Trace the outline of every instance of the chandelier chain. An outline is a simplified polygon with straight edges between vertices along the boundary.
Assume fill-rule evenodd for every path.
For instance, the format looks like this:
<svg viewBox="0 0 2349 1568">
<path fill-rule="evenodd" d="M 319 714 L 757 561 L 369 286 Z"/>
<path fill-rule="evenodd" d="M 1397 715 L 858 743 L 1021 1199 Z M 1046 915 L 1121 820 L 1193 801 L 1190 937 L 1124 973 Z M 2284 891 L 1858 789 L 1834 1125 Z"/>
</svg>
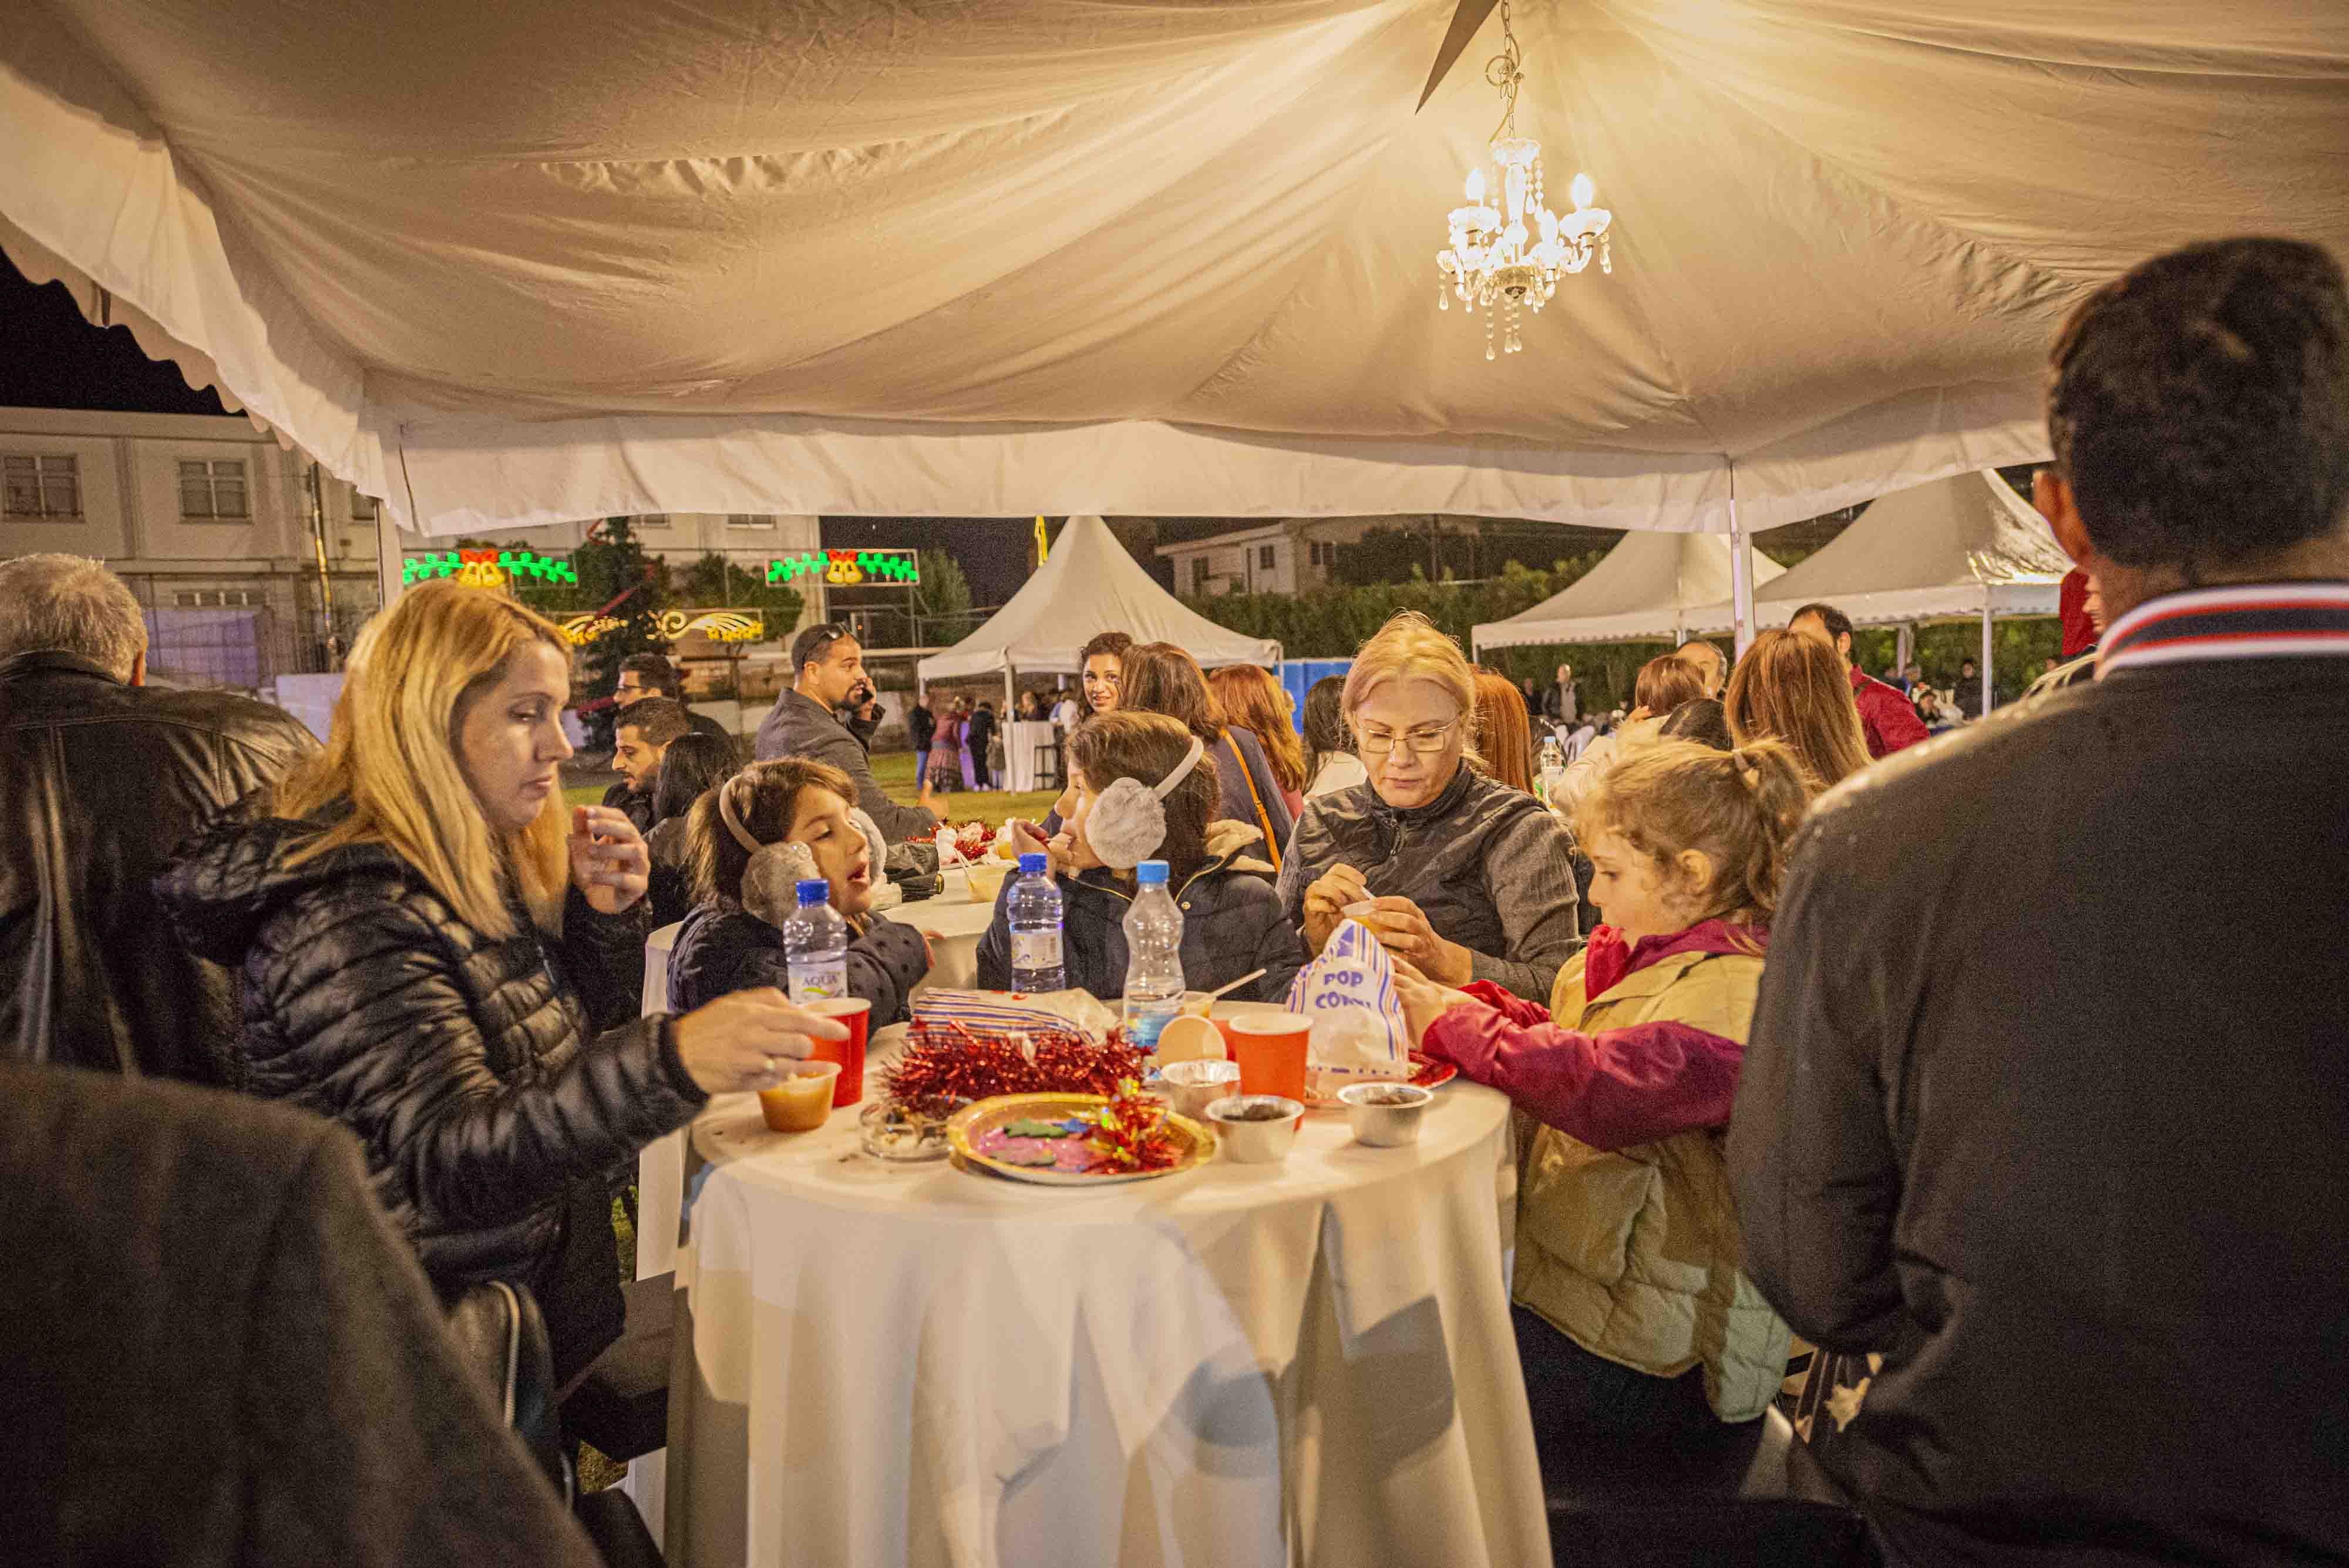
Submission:
<svg viewBox="0 0 2349 1568">
<path fill-rule="evenodd" d="M 1501 51 L 1487 62 L 1485 74 L 1488 83 L 1501 89 L 1503 97 L 1503 115 L 1489 140 L 1515 134 L 1515 115 L 1523 76 L 1521 49 L 1511 26 L 1511 10 L 1507 0 L 1502 0 L 1500 9 L 1503 36 Z"/>
</svg>

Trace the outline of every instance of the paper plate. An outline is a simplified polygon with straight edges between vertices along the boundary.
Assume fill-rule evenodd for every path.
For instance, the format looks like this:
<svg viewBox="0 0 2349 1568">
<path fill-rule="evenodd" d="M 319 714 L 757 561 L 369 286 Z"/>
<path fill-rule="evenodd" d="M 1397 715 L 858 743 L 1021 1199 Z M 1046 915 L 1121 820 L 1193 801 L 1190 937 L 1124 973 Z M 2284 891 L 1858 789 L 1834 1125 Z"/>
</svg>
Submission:
<svg viewBox="0 0 2349 1568">
<path fill-rule="evenodd" d="M 1211 1159 L 1216 1151 L 1216 1138 L 1206 1127 L 1189 1118 L 1168 1113 L 1169 1128 L 1181 1151 L 1173 1166 L 1154 1171 L 1092 1173 L 1016 1164 L 981 1153 L 977 1146 L 987 1134 L 1019 1121 L 1060 1122 L 1080 1112 L 1096 1110 L 1109 1102 L 1105 1096 L 1081 1094 L 1046 1093 L 999 1096 L 980 1101 L 956 1114 L 947 1125 L 953 1162 L 958 1168 L 1032 1184 L 1070 1187 L 1103 1186 L 1151 1179 L 1188 1170 Z"/>
</svg>

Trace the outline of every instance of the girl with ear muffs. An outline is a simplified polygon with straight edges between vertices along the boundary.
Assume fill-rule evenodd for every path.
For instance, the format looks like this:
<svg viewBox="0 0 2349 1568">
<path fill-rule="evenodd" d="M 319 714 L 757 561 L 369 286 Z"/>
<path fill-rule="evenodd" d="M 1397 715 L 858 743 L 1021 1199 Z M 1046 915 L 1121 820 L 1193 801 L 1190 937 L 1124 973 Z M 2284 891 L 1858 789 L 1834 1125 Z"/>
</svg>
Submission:
<svg viewBox="0 0 2349 1568">
<path fill-rule="evenodd" d="M 788 970 L 781 927 L 797 907 L 796 884 L 802 878 L 823 877 L 830 884 L 830 902 L 846 919 L 853 934 L 847 955 L 849 992 L 872 1003 L 869 1029 L 877 1030 L 909 1017 L 909 995 L 932 967 L 928 943 L 919 929 L 879 915 L 874 898 L 884 884 L 883 846 L 854 813 L 855 785 L 841 769 L 802 759 L 790 758 L 752 764 L 700 796 L 689 815 L 688 859 L 697 899 L 678 934 L 668 965 L 671 1006 L 687 1009 L 706 999 L 756 987 L 787 988 Z"/>
<path fill-rule="evenodd" d="M 1022 850 L 1048 850 L 1063 901 L 1063 954 L 1068 983 L 1107 1002 L 1122 998 L 1129 955 L 1122 923 L 1135 893 L 1134 867 L 1146 858 L 1166 861 L 1169 890 L 1185 917 L 1181 956 L 1186 987 L 1210 991 L 1261 967 L 1266 973 L 1233 993 L 1235 1000 L 1281 1000 L 1306 957 L 1300 940 L 1281 909 L 1265 865 L 1209 848 L 1208 826 L 1220 800 L 1216 761 L 1185 724 L 1165 715 L 1122 709 L 1096 714 L 1075 729 L 1067 746 L 1075 798 L 1069 818 L 1050 845 L 1022 834 Z M 1008 897 L 1016 880 L 1009 877 L 977 952 L 978 982 L 983 989 L 1009 990 L 1011 982 Z"/>
</svg>

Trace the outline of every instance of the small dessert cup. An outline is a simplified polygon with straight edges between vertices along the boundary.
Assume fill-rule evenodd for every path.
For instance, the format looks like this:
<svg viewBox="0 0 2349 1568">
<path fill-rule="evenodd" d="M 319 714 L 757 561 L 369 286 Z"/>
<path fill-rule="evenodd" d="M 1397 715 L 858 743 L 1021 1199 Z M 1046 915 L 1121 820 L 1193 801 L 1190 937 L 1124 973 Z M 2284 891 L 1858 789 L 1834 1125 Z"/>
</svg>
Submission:
<svg viewBox="0 0 2349 1568">
<path fill-rule="evenodd" d="M 1206 1115 L 1214 1126 L 1225 1154 L 1236 1163 L 1277 1164 L 1284 1162 L 1297 1137 L 1306 1108 L 1299 1101 L 1281 1096 L 1240 1095 L 1216 1100 L 1206 1107 Z"/>
</svg>

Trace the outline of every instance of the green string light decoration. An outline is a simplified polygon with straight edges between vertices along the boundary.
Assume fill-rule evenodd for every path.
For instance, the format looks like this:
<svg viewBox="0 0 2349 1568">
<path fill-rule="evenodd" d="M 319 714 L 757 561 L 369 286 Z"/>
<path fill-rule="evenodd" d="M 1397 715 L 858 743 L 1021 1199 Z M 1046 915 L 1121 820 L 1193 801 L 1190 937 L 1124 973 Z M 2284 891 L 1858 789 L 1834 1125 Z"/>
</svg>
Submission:
<svg viewBox="0 0 2349 1568">
<path fill-rule="evenodd" d="M 835 586 L 884 585 L 912 585 L 920 582 L 917 552 L 909 549 L 816 550 L 770 560 L 765 577 L 769 587 L 817 579 Z"/>
</svg>

